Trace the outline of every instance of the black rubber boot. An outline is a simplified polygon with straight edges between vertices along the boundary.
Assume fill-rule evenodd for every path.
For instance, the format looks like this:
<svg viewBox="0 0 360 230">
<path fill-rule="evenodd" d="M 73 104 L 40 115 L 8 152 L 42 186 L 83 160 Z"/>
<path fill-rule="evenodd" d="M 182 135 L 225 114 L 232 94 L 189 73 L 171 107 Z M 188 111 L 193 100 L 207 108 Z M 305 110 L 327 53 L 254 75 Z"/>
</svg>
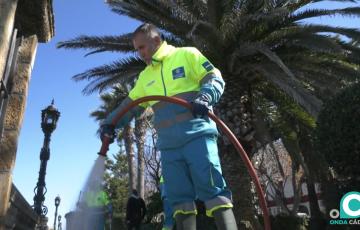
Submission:
<svg viewBox="0 0 360 230">
<path fill-rule="evenodd" d="M 215 219 L 216 225 L 218 230 L 238 230 L 235 218 L 233 212 L 231 208 L 221 208 L 223 209 L 216 210 L 213 214 Z"/>
<path fill-rule="evenodd" d="M 192 214 L 185 215 L 183 214 L 177 214 L 175 218 L 176 220 L 176 230 L 196 230 L 196 215 Z"/>
</svg>

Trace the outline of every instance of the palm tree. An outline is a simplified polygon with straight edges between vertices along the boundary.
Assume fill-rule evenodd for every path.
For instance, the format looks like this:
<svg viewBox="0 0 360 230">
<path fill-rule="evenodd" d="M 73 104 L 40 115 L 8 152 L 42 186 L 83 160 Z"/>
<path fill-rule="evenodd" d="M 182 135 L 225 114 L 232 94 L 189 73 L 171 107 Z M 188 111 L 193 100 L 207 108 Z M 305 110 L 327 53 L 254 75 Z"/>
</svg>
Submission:
<svg viewBox="0 0 360 230">
<path fill-rule="evenodd" d="M 141 197 L 144 197 L 144 189 L 145 185 L 144 180 L 144 173 L 145 169 L 144 160 L 145 156 L 144 155 L 145 147 L 144 149 L 148 119 L 151 114 L 147 109 L 141 116 L 135 119 L 135 129 L 129 124 L 125 125 L 121 132 L 119 132 L 118 139 L 119 144 L 123 139 L 125 146 L 125 151 L 127 155 L 128 161 L 129 185 L 129 194 L 132 194 L 132 189 L 136 187 Z M 128 88 L 117 84 L 110 93 L 103 93 L 100 97 L 102 101 L 102 104 L 99 109 L 89 114 L 93 117 L 98 121 L 103 121 L 109 113 L 115 109 L 126 97 L 128 93 Z M 137 165 L 138 167 L 136 175 L 135 171 L 135 167 L 134 163 L 135 153 L 133 146 L 134 142 L 136 143 L 137 151 Z"/>
<path fill-rule="evenodd" d="M 144 112 L 141 116 L 135 119 L 135 140 L 137 148 L 138 157 L 138 161 L 137 176 L 138 174 L 137 183 L 137 187 L 139 194 L 142 198 L 144 198 L 145 188 L 145 179 L 144 175 L 145 169 L 145 152 L 146 132 L 148 128 L 147 123 L 148 120 L 147 113 L 148 112 Z"/>
<path fill-rule="evenodd" d="M 107 0 L 113 12 L 145 22 L 153 23 L 165 32 L 165 38 L 174 46 L 196 46 L 220 69 L 227 84 L 225 92 L 217 108 L 217 113 L 225 121 L 242 143 L 250 156 L 255 152 L 258 141 L 255 125 L 258 118 L 255 112 L 254 95 L 261 95 L 279 108 L 286 106 L 281 101 L 271 97 L 266 91 L 273 90 L 282 92 L 294 103 L 298 104 L 308 114 L 316 119 L 325 98 L 336 93 L 339 89 L 359 79 L 360 48 L 354 45 L 360 40 L 360 31 L 355 29 L 305 23 L 304 20 L 316 17 L 338 15 L 359 17 L 360 7 L 350 7 L 332 10 L 320 9 L 301 10 L 303 7 L 323 0 L 240 0 L 236 1 L 196 0 L 176 0 L 171 1 L 159 0 L 152 1 L 138 0 Z M 223 171 L 229 185 L 234 192 L 234 199 L 236 215 L 256 226 L 257 221 L 254 215 L 250 179 L 234 148 L 229 145 L 225 138 L 219 142 L 222 155 Z M 92 69 L 74 77 L 77 80 L 90 80 L 89 84 L 84 92 L 103 91 L 115 83 L 122 83 L 134 78 L 145 65 L 136 57 L 129 57 L 111 64 Z M 84 48 L 92 50 L 90 54 L 107 51 L 129 53 L 133 51 L 130 33 L 118 36 L 97 37 L 81 36 L 71 40 L 59 43 L 60 48 Z M 339 35 L 348 37 L 352 42 L 343 41 Z M 341 2 L 357 2 L 349 0 L 337 0 Z M 295 120 L 300 118 L 294 115 Z"/>
<path fill-rule="evenodd" d="M 100 96 L 102 103 L 100 107 L 95 111 L 93 111 L 90 115 L 100 122 L 104 120 L 110 112 L 114 110 L 127 96 L 128 91 L 125 87 L 117 85 L 113 87 L 113 91 L 109 93 L 105 93 Z M 125 147 L 125 151 L 127 155 L 127 162 L 129 179 L 129 183 L 128 189 L 129 195 L 132 194 L 132 189 L 135 188 L 135 179 L 136 175 L 135 171 L 134 158 L 135 155 L 133 145 L 134 141 L 133 134 L 134 136 L 134 131 L 130 124 L 127 124 L 119 134 L 117 138 L 117 142 L 120 143 L 123 139 Z"/>
</svg>

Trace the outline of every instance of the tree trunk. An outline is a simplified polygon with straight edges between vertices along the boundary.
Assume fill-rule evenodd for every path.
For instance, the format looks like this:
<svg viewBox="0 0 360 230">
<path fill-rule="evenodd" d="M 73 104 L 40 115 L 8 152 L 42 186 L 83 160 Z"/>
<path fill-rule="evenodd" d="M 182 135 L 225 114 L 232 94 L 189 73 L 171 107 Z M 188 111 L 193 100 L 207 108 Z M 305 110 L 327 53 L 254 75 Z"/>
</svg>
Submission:
<svg viewBox="0 0 360 230">
<path fill-rule="evenodd" d="M 124 127 L 124 132 L 123 130 L 125 148 L 127 156 L 128 162 L 129 183 L 129 195 L 133 194 L 132 193 L 132 190 L 135 189 L 135 173 L 134 158 L 133 139 L 133 130 L 130 124 L 129 124 Z"/>
<path fill-rule="evenodd" d="M 314 147 L 311 141 L 311 136 L 302 128 L 300 128 L 299 139 L 299 145 L 303 154 L 304 160 L 307 167 L 308 174 L 306 179 L 310 206 L 311 219 L 310 220 L 310 230 L 321 229 L 324 227 L 325 221 L 323 214 L 321 213 L 315 188 L 315 184 L 316 178 L 320 178 L 324 171 L 321 169 L 326 169 L 325 161 L 323 161 L 316 156 L 316 152 L 314 151 Z M 316 181 L 320 181 L 319 179 Z"/>
<path fill-rule="evenodd" d="M 250 226 L 258 226 L 259 224 L 257 219 L 253 200 L 254 200 L 251 184 L 251 179 L 247 170 L 244 164 L 241 160 L 238 154 L 235 149 L 231 146 L 227 146 L 220 142 L 219 143 L 219 147 L 223 173 L 225 179 L 233 195 L 234 212 L 237 222 L 239 229 L 253 229 L 255 228 Z"/>
<path fill-rule="evenodd" d="M 145 168 L 144 155 L 145 147 L 144 149 L 146 130 L 147 126 L 146 121 L 146 117 L 144 116 L 140 116 L 142 117 L 137 118 L 135 122 L 135 139 L 137 148 L 138 156 L 138 174 L 137 186 L 138 192 L 140 197 L 144 198 L 145 189 L 145 185 L 144 174 Z"/>
<path fill-rule="evenodd" d="M 292 175 L 291 179 L 293 192 L 293 205 L 290 214 L 292 216 L 296 216 L 299 206 L 301 199 L 302 183 L 302 179 L 297 179 L 296 176 L 298 167 L 294 161 L 292 161 Z"/>
<path fill-rule="evenodd" d="M 239 155 L 235 149 L 222 133 L 218 143 L 224 178 L 233 194 L 234 212 L 238 225 L 239 229 L 261 229 L 256 213 L 254 202 L 254 193 L 251 183 L 251 178 L 246 168 Z M 233 86 L 226 89 L 222 98 L 218 105 L 220 117 L 231 130 L 234 134 L 241 142 L 250 159 L 253 152 L 254 135 L 255 133 L 252 123 L 252 116 L 248 98 L 247 92 L 237 87 L 229 81 L 227 81 L 227 85 Z M 241 96 L 238 92 L 244 93 Z"/>
</svg>

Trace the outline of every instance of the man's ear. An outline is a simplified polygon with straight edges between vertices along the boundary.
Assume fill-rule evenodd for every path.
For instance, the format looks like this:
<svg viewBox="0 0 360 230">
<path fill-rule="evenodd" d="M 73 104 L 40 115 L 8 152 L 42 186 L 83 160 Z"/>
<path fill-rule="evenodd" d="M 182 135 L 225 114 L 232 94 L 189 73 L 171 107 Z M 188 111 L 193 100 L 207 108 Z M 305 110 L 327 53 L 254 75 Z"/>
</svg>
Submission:
<svg viewBox="0 0 360 230">
<path fill-rule="evenodd" d="M 155 36 L 154 38 L 156 46 L 159 47 L 161 45 L 162 41 L 163 40 L 159 37 L 161 36 Z"/>
</svg>

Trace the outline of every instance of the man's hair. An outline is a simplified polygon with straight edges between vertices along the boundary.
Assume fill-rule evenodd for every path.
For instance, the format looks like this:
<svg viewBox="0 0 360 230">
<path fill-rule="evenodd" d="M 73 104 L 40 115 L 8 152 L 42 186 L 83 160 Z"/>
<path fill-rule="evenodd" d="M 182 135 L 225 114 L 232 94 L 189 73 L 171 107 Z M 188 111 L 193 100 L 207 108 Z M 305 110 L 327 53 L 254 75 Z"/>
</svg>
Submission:
<svg viewBox="0 0 360 230">
<path fill-rule="evenodd" d="M 154 38 L 155 36 L 159 36 L 162 41 L 162 37 L 160 32 L 156 26 L 150 23 L 145 23 L 136 28 L 132 35 L 132 39 L 134 39 L 137 34 L 142 33 L 146 35 L 146 36 L 150 38 Z"/>
</svg>

